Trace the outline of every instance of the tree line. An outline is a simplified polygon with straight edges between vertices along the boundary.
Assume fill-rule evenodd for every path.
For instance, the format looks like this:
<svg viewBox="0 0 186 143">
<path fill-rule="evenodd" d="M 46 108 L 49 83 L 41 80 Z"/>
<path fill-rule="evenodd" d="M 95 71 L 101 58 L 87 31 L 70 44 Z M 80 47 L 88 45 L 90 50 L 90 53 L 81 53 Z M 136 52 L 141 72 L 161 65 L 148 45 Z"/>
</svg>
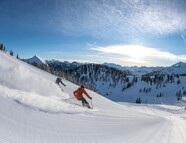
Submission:
<svg viewBox="0 0 186 143">
<path fill-rule="evenodd" d="M 11 56 L 14 56 L 14 52 L 11 50 L 8 52 L 7 49 L 6 49 L 4 44 L 0 43 L 0 51 L 2 51 L 6 53 L 9 53 Z M 20 59 L 18 53 L 16 56 L 17 59 Z"/>
</svg>

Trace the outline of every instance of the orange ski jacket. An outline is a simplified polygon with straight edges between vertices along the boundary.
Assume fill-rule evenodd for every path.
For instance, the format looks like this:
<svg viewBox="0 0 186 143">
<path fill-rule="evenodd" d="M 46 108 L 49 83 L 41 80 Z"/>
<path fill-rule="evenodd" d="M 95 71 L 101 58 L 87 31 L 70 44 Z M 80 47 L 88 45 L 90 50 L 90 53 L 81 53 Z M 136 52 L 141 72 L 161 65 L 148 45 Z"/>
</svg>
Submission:
<svg viewBox="0 0 186 143">
<path fill-rule="evenodd" d="M 83 98 L 83 94 L 85 94 L 88 98 L 92 99 L 89 95 L 84 89 L 84 88 L 79 87 L 76 91 L 73 92 L 74 96 L 79 100 L 81 100 Z"/>
</svg>

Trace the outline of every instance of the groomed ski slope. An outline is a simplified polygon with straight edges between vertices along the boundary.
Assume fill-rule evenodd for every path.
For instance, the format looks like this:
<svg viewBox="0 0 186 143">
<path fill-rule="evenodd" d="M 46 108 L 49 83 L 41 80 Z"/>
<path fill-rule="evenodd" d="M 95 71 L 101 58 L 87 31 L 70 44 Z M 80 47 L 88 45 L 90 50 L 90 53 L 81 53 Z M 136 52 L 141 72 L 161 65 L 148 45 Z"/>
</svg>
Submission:
<svg viewBox="0 0 186 143">
<path fill-rule="evenodd" d="M 79 87 L 67 81 L 63 81 L 67 86 L 63 87 L 64 93 L 55 83 L 56 77 L 33 67 L 12 57 L 7 54 L 0 52 L 0 134 L 0 142 L 3 143 L 186 143 L 186 120 L 185 111 L 180 107 L 169 106 L 139 105 L 123 103 L 123 105 L 113 102 L 91 91 L 87 90 L 89 94 L 93 97 L 93 103 L 94 109 L 92 110 L 80 107 L 81 103 L 75 99 L 65 100 L 74 96 L 71 94 Z"/>
</svg>

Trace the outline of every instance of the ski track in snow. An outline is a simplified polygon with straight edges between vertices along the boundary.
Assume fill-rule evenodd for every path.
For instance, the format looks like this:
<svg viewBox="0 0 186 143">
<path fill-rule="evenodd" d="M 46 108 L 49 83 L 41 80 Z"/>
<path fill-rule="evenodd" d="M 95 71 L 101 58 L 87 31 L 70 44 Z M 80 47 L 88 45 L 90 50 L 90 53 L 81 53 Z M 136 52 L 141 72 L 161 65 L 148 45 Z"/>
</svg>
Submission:
<svg viewBox="0 0 186 143">
<path fill-rule="evenodd" d="M 153 132 L 153 136 L 149 142 L 150 143 L 156 143 L 154 142 L 163 143 L 186 143 L 186 138 L 185 134 L 186 130 L 186 122 L 185 118 L 184 118 L 186 114 L 186 110 L 184 110 L 184 108 L 176 106 L 158 105 L 138 105 L 142 108 L 140 109 L 137 105 L 137 107 L 130 105 L 129 105 L 130 107 L 143 113 L 145 113 L 151 115 L 160 117 L 165 119 L 166 120 L 165 124 L 163 124 L 159 127 L 158 127 L 156 131 Z"/>
</svg>

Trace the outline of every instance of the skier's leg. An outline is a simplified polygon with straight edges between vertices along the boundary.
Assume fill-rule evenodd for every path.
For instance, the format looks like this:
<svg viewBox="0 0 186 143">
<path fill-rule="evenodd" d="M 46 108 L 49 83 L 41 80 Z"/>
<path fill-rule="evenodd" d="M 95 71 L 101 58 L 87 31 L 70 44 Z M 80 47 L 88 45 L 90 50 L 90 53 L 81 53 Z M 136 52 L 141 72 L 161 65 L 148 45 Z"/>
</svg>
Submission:
<svg viewBox="0 0 186 143">
<path fill-rule="evenodd" d="M 85 107 L 86 105 L 86 101 L 83 97 L 81 100 L 82 102 L 82 106 Z"/>
<path fill-rule="evenodd" d="M 60 83 L 64 86 L 67 86 L 61 81 Z"/>
<path fill-rule="evenodd" d="M 60 89 L 63 91 L 62 87 L 61 87 L 60 83 L 58 84 Z"/>
<path fill-rule="evenodd" d="M 90 108 L 90 106 L 88 102 L 83 98 L 82 100 L 82 104 L 84 108 L 85 106 L 89 108 Z"/>
</svg>

